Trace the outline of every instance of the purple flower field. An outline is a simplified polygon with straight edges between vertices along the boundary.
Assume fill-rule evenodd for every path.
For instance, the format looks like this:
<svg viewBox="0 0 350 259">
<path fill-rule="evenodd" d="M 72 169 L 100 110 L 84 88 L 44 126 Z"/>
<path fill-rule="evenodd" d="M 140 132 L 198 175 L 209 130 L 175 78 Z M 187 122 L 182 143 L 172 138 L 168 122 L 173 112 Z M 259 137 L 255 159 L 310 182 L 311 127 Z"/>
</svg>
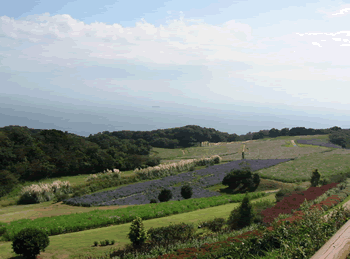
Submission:
<svg viewBox="0 0 350 259">
<path fill-rule="evenodd" d="M 241 168 L 239 164 L 243 161 L 250 163 L 250 167 L 252 172 L 277 165 L 277 164 L 290 161 L 292 159 L 278 159 L 256 160 L 248 160 L 238 160 L 220 165 L 215 165 L 199 170 L 166 177 L 162 179 L 152 180 L 146 182 L 134 184 L 108 191 L 68 199 L 63 202 L 66 204 L 72 205 L 93 206 L 128 205 L 149 204 L 152 198 L 158 200 L 158 195 L 163 188 L 171 189 L 173 196 L 171 200 L 183 200 L 181 193 L 181 186 L 177 187 L 170 187 L 176 184 L 191 182 L 191 186 L 193 187 L 193 193 L 192 198 L 196 198 L 211 197 L 220 195 L 219 193 L 203 189 L 221 183 L 226 174 L 232 170 Z M 197 181 L 196 182 L 197 177 L 202 177 Z"/>
<path fill-rule="evenodd" d="M 297 140 L 296 139 L 297 143 L 311 145 L 323 146 L 324 147 L 334 148 L 347 149 L 342 147 L 326 141 L 325 140 L 313 139 L 308 139 L 306 140 Z"/>
</svg>

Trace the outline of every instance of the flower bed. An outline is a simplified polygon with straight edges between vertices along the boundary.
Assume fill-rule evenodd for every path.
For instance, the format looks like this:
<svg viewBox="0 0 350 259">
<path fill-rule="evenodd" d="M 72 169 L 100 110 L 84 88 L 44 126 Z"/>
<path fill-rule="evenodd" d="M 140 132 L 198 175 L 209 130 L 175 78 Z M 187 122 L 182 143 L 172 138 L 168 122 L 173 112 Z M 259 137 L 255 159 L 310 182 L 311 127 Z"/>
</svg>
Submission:
<svg viewBox="0 0 350 259">
<path fill-rule="evenodd" d="M 181 187 L 176 187 L 172 188 L 171 186 L 181 183 L 187 183 L 191 182 L 191 186 L 194 187 L 194 193 L 193 198 L 208 197 L 218 196 L 218 192 L 202 190 L 204 189 L 217 184 L 221 184 L 226 174 L 234 169 L 240 169 L 241 159 L 224 164 L 216 165 L 212 166 L 192 172 L 181 173 L 154 180 L 138 183 L 117 188 L 114 190 L 105 191 L 64 200 L 64 204 L 76 206 L 101 206 L 124 205 L 130 205 L 149 204 L 150 199 L 156 199 L 161 189 L 171 187 L 173 194 L 171 201 L 176 200 L 184 200 L 180 194 L 181 190 Z M 250 164 L 251 170 L 253 172 L 279 164 L 290 161 L 292 159 L 273 159 L 261 160 L 243 160 Z M 200 180 L 196 180 L 199 176 Z"/>
<path fill-rule="evenodd" d="M 233 243 L 240 244 L 245 244 L 241 242 L 252 237 L 257 238 L 263 237 L 264 233 L 270 232 L 274 230 L 273 226 L 266 227 L 266 232 L 259 230 L 253 230 L 234 237 L 229 237 L 226 241 L 216 242 L 210 244 L 206 243 L 199 248 L 191 247 L 192 248 L 178 249 L 174 254 L 167 254 L 153 258 L 156 259 L 167 259 L 201 258 L 210 258 L 213 254 L 213 258 L 221 253 L 221 256 L 224 255 L 225 248 L 235 246 Z M 278 218 L 278 213 L 291 213 L 293 209 L 299 209 L 304 200 L 312 200 L 323 194 L 328 190 L 337 186 L 337 182 L 320 187 L 311 187 L 307 190 L 301 193 L 293 194 L 290 196 L 286 197 L 280 202 L 273 207 L 265 210 L 261 213 L 267 217 L 263 219 L 266 225 L 270 223 L 275 219 Z M 336 195 L 332 195 L 325 200 L 317 204 L 310 206 L 309 210 L 315 208 L 322 209 L 325 205 L 329 208 L 334 206 L 342 200 Z M 290 217 L 278 220 L 276 226 L 280 226 L 283 221 L 288 221 L 291 223 L 301 220 L 305 214 L 302 211 L 294 210 L 293 215 Z M 285 206 L 288 204 L 290 209 Z M 272 215 L 268 214 L 272 212 Z M 225 255 L 230 255 L 226 253 Z"/>
<path fill-rule="evenodd" d="M 336 187 L 339 183 L 332 183 L 319 187 L 309 187 L 306 191 L 300 192 L 293 192 L 290 196 L 286 197 L 281 201 L 277 203 L 274 207 L 266 209 L 261 213 L 264 217 L 263 223 L 272 223 L 275 218 L 277 218 L 279 214 L 291 214 L 293 210 L 297 210 L 306 198 L 307 201 L 313 200 L 320 196 L 330 189 Z"/>
</svg>

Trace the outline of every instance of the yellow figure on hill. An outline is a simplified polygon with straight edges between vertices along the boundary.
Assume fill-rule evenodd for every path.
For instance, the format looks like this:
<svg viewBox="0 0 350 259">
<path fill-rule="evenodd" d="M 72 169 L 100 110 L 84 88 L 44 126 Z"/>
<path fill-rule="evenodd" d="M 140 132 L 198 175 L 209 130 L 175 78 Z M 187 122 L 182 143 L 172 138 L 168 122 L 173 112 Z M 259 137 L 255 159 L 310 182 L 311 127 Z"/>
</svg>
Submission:
<svg viewBox="0 0 350 259">
<path fill-rule="evenodd" d="M 241 148 L 242 146 L 242 159 L 244 159 L 244 156 L 245 150 L 250 150 L 244 146 L 246 145 L 242 145 Z"/>
</svg>

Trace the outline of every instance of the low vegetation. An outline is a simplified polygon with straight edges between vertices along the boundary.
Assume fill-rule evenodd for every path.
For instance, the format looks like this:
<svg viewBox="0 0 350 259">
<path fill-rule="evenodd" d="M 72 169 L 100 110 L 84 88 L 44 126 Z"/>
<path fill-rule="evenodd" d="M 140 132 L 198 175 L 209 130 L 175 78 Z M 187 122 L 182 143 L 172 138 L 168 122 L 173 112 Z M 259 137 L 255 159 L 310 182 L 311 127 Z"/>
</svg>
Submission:
<svg viewBox="0 0 350 259">
<path fill-rule="evenodd" d="M 350 217 L 350 213 L 339 206 L 350 199 L 350 172 L 344 158 L 347 154 L 346 149 L 298 143 L 302 137 L 294 137 L 297 146 L 284 146 L 290 156 L 276 158 L 277 150 L 272 160 L 273 153 L 268 145 L 277 145 L 281 147 L 288 138 L 282 136 L 280 140 L 274 139 L 250 143 L 245 167 L 239 160 L 230 161 L 229 156 L 239 156 L 230 150 L 232 145 L 235 150 L 239 143 L 213 147 L 189 147 L 188 150 L 210 149 L 226 148 L 226 153 L 219 153 L 206 159 L 201 155 L 192 154 L 191 162 L 181 167 L 177 166 L 185 162 L 170 163 L 166 166 L 153 165 L 146 168 L 139 167 L 128 172 L 105 168 L 103 172 L 82 176 L 73 176 L 74 185 L 60 177 L 53 182 L 47 179 L 35 186 L 24 183 L 15 187 L 3 197 L 2 201 L 13 199 L 18 208 L 13 208 L 19 212 L 21 207 L 25 215 L 25 206 L 41 206 L 41 204 L 55 204 L 72 208 L 72 212 L 67 215 L 56 215 L 50 218 L 44 215 L 30 220 L 25 216 L 21 219 L 0 222 L 1 247 L 5 248 L 9 243 L 13 243 L 23 230 L 34 229 L 41 231 L 49 237 L 51 245 L 22 250 L 30 256 L 40 253 L 41 258 L 54 258 L 49 246 L 57 246 L 55 235 L 61 234 L 60 239 L 73 234 L 90 243 L 80 248 L 73 244 L 75 253 L 71 254 L 72 258 L 204 258 L 310 258 Z M 124 197 L 114 197 L 114 203 L 98 202 L 99 207 L 76 207 L 69 205 L 69 201 L 104 196 L 108 187 L 120 191 L 129 186 L 143 195 L 138 186 L 151 180 L 159 182 L 159 186 L 152 185 L 152 192 L 147 193 L 147 202 L 134 203 L 138 194 L 134 193 L 123 193 Z M 111 240 L 110 235 L 103 237 L 99 233 L 120 226 L 120 232 L 116 240 Z M 173 219 L 176 215 L 180 216 L 190 214 L 177 224 L 159 224 L 164 219 Z M 197 219 L 198 209 L 211 211 L 206 221 Z M 13 210 L 9 202 L 6 207 L 0 210 L 0 219 L 8 218 L 6 210 Z M 213 211 L 229 207 L 225 216 L 213 217 Z M 121 200 L 132 201 L 123 208 L 116 201 Z M 271 195 L 263 191 L 281 189 Z M 93 231 L 95 238 L 88 238 L 88 231 Z M 169 178 L 173 184 L 162 184 Z M 7 256 L 7 252 L 0 252 L 0 257 Z M 332 215 L 326 218 L 322 217 L 332 211 Z M 315 136 L 320 140 L 325 140 L 324 136 Z M 80 208 L 81 213 L 73 213 Z M 120 241 L 129 240 L 127 244 Z M 125 232 L 127 225 L 129 230 Z"/>
</svg>

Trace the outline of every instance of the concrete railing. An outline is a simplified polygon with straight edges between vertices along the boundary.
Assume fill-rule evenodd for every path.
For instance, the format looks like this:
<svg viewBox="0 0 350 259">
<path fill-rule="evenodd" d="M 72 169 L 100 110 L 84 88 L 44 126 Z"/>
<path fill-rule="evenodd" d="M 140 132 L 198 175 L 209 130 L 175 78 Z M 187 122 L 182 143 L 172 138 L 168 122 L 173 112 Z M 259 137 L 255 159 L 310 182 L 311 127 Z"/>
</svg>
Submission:
<svg viewBox="0 0 350 259">
<path fill-rule="evenodd" d="M 313 259 L 346 259 L 350 252 L 350 220 L 344 224 L 323 246 L 310 258 Z M 348 202 L 343 205 L 343 206 L 348 203 Z"/>
</svg>

